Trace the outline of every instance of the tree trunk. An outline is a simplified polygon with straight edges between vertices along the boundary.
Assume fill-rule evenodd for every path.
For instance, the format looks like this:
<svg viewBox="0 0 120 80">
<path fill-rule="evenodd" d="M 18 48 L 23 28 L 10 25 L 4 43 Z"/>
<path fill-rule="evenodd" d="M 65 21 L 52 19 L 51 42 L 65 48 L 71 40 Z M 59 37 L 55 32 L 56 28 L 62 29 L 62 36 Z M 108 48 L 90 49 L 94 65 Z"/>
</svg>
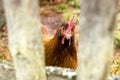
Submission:
<svg viewBox="0 0 120 80">
<path fill-rule="evenodd" d="M 7 22 L 8 29 L 9 47 L 13 60 L 16 72 L 16 74 L 17 80 L 46 80 L 45 72 L 44 55 L 44 50 L 42 41 L 42 37 L 40 29 L 40 21 L 38 1 L 36 0 L 3 0 L 4 4 L 5 11 Z"/>
<path fill-rule="evenodd" d="M 115 15 L 117 7 L 117 1 L 115 0 L 81 0 L 81 6 L 80 23 L 80 35 L 79 48 L 79 52 L 78 56 L 79 60 L 78 73 L 77 80 L 106 80 L 107 77 L 110 64 L 111 64 L 113 51 L 113 35 L 114 27 Z"/>
</svg>

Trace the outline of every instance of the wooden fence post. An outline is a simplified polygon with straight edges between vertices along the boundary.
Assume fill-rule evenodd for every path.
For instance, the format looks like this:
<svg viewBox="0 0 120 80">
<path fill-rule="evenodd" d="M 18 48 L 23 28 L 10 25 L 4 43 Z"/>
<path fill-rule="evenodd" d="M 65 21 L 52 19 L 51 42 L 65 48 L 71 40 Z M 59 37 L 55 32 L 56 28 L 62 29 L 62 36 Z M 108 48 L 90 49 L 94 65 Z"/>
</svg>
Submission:
<svg viewBox="0 0 120 80">
<path fill-rule="evenodd" d="M 113 51 L 113 37 L 114 25 L 116 12 L 117 6 L 117 0 L 81 0 L 81 5 L 80 3 L 81 8 L 80 19 L 80 35 L 79 48 L 78 59 L 79 57 L 78 63 L 79 61 L 78 72 L 77 80 L 106 80 L 107 78 L 109 67 L 111 63 Z"/>
<path fill-rule="evenodd" d="M 44 50 L 42 40 L 42 36 L 40 30 L 40 20 L 39 11 L 38 0 L 3 0 L 4 4 L 5 11 L 7 23 L 8 28 L 9 46 L 10 51 L 12 56 L 14 65 L 15 67 L 17 80 L 46 80 L 45 72 L 44 55 Z"/>
</svg>

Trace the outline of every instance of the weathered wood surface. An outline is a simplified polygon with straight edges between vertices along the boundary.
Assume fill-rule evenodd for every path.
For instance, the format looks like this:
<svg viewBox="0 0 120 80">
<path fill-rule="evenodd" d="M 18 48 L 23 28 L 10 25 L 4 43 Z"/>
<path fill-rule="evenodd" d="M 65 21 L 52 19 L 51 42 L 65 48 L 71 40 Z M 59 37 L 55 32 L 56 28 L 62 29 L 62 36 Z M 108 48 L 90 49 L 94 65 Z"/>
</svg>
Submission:
<svg viewBox="0 0 120 80">
<path fill-rule="evenodd" d="M 16 76 L 17 80 L 46 80 L 45 70 L 44 57 L 44 50 L 42 40 L 41 29 L 40 24 L 40 20 L 39 9 L 38 2 L 37 0 L 33 1 L 35 0 L 3 0 L 4 4 L 6 20 L 7 21 L 8 35 L 8 44 L 12 58 L 13 58 L 13 63 L 15 67 Z"/>
<path fill-rule="evenodd" d="M 115 26 L 114 24 L 115 20 L 117 5 L 117 0 L 81 0 L 80 3 L 81 8 L 80 19 L 79 18 L 80 22 L 80 36 L 79 47 L 78 60 L 79 64 L 78 69 L 78 76 L 77 80 L 106 80 L 107 74 L 108 76 L 108 71 L 112 60 L 113 52 L 113 47 L 114 49 L 113 42 L 113 33 Z"/>
</svg>

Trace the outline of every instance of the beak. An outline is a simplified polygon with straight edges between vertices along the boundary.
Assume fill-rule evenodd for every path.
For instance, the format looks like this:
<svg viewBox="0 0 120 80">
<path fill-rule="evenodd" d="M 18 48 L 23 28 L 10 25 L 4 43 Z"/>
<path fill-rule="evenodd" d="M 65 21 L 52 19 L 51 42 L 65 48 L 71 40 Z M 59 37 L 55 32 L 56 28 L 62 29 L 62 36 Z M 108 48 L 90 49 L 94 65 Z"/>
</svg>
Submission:
<svg viewBox="0 0 120 80">
<path fill-rule="evenodd" d="M 65 34 L 66 38 L 66 39 L 70 39 L 72 35 L 67 33 Z"/>
</svg>

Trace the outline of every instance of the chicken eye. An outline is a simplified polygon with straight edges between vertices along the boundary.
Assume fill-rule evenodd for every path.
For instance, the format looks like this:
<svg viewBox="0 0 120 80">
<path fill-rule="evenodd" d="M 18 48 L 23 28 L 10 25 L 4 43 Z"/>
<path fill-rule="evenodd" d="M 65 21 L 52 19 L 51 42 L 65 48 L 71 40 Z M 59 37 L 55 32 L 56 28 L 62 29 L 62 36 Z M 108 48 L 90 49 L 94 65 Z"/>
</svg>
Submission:
<svg viewBox="0 0 120 80">
<path fill-rule="evenodd" d="M 65 29 L 63 25 L 61 28 L 61 32 L 63 32 Z"/>
</svg>

